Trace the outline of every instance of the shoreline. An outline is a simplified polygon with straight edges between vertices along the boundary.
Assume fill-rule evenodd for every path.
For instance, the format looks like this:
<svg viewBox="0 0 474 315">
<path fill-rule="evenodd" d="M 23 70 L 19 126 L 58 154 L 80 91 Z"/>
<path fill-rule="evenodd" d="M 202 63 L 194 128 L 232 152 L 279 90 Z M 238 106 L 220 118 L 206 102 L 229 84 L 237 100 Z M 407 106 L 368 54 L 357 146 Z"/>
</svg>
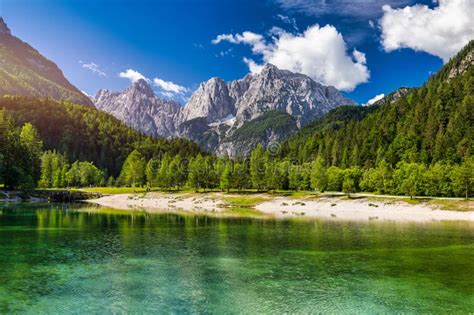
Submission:
<svg viewBox="0 0 474 315">
<path fill-rule="evenodd" d="M 428 202 L 421 202 L 417 204 L 411 204 L 400 198 L 393 198 L 374 196 L 348 198 L 344 196 L 311 196 L 293 197 L 265 194 L 244 195 L 212 192 L 201 194 L 189 193 L 172 193 L 152 192 L 144 194 L 123 194 L 109 195 L 96 199 L 87 200 L 87 202 L 115 209 L 137 211 L 137 210 L 152 213 L 173 212 L 182 211 L 199 214 L 209 214 L 221 216 L 232 216 L 263 217 L 282 219 L 291 218 L 304 218 L 359 221 L 389 221 L 412 222 L 452 221 L 474 221 L 474 211 L 443 210 L 441 206 Z M 465 201 L 469 209 L 474 205 L 474 201 Z M 242 213 L 241 209 L 250 209 L 246 213 Z"/>
</svg>

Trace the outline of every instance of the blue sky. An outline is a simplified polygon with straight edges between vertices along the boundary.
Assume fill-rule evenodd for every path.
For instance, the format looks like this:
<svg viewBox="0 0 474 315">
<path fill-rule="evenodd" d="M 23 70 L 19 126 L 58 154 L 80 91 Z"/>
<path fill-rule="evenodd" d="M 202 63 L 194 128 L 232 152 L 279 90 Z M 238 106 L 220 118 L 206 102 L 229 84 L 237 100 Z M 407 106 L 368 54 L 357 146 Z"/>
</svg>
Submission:
<svg viewBox="0 0 474 315">
<path fill-rule="evenodd" d="M 159 79 L 162 84 L 154 87 L 158 93 L 165 92 L 180 94 L 184 91 L 181 86 L 191 92 L 201 82 L 215 76 L 230 80 L 242 78 L 250 70 L 243 58 L 252 59 L 257 65 L 273 60 L 292 67 L 301 63 L 311 76 L 325 83 L 334 82 L 345 89 L 346 95 L 363 104 L 376 95 L 390 92 L 401 86 L 418 86 L 443 65 L 443 57 L 452 55 L 452 50 L 462 46 L 473 33 L 469 30 L 445 40 L 458 42 L 443 45 L 453 49 L 447 51 L 440 47 L 433 48 L 423 26 L 413 26 L 419 37 L 414 44 L 397 26 L 406 17 L 396 9 L 425 3 L 428 7 L 415 6 L 416 14 L 430 14 L 443 4 L 430 1 L 394 0 L 390 1 L 368 0 L 341 1 L 319 0 L 225 0 L 107 1 L 93 0 L 71 1 L 49 0 L 0 0 L 0 13 L 15 35 L 35 47 L 44 55 L 58 64 L 70 81 L 80 89 L 92 95 L 100 88 L 123 90 L 131 81 L 118 75 L 131 68 L 151 80 Z M 346 73 L 346 68 L 359 78 L 346 74 L 348 84 L 339 83 L 338 77 L 328 75 L 329 68 L 339 73 Z M 293 43 L 301 42 L 303 48 L 282 59 L 280 58 Z M 243 39 L 246 31 L 262 37 L 256 45 Z M 324 30 L 332 31 L 327 43 L 319 38 Z M 312 55 L 305 55 L 306 48 L 324 46 Z M 338 43 L 339 34 L 346 45 L 342 52 Z M 219 35 L 227 35 L 227 39 L 212 43 Z M 387 17 L 383 29 L 380 20 L 385 13 Z M 357 60 L 354 50 L 366 55 Z M 314 30 L 313 35 L 303 35 L 308 28 Z M 386 42 L 382 43 L 382 32 L 386 33 Z M 259 43 L 264 43 L 263 49 L 258 49 Z M 339 59 L 330 58 L 337 53 Z M 391 6 L 382 10 L 384 4 Z M 284 37 L 291 41 L 283 42 Z"/>
</svg>

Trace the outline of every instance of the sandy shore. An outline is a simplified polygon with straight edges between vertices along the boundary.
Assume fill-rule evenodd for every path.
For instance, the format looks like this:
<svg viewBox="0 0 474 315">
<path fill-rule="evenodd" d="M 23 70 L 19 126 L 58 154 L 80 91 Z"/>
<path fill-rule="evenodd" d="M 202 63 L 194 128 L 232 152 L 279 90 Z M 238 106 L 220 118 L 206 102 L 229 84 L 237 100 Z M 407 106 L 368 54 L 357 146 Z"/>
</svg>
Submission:
<svg viewBox="0 0 474 315">
<path fill-rule="evenodd" d="M 97 199 L 88 200 L 88 202 L 98 204 L 102 206 L 118 209 L 127 210 L 137 210 L 149 212 L 189 211 L 190 212 L 221 212 L 225 203 L 217 199 L 210 195 L 197 196 L 193 194 L 176 194 L 154 193 L 148 193 L 146 194 L 121 194 L 105 196 Z"/>
<path fill-rule="evenodd" d="M 365 221 L 368 220 L 379 220 L 423 222 L 434 221 L 474 221 L 474 211 L 465 211 L 467 212 L 456 211 L 440 210 L 426 204 L 412 205 L 402 201 L 393 200 L 381 201 L 372 201 L 365 198 L 359 199 L 350 199 L 346 200 L 339 198 L 319 198 L 315 200 L 296 200 L 283 197 L 278 197 L 272 200 L 256 205 L 256 210 L 282 218 L 298 216 L 303 217 L 314 217 L 318 218 Z"/>
<path fill-rule="evenodd" d="M 285 197 L 276 197 L 263 195 L 259 197 L 266 199 L 257 203 L 254 209 L 266 216 L 280 218 L 290 218 L 294 217 L 305 218 L 318 218 L 336 220 L 370 221 L 374 220 L 385 221 L 406 221 L 419 222 L 442 221 L 474 221 L 474 211 L 456 211 L 440 210 L 435 206 L 424 203 L 413 205 L 396 199 L 378 200 L 373 200 L 366 198 L 355 199 L 322 197 L 314 199 L 308 198 L 297 199 Z M 181 194 L 149 193 L 147 194 L 123 194 L 106 196 L 98 199 L 89 200 L 89 202 L 116 209 L 131 210 L 137 210 L 149 212 L 168 212 L 185 211 L 197 213 L 205 213 L 224 214 L 230 208 L 226 198 L 232 198 L 232 195 L 224 195 L 220 193 L 198 194 Z"/>
</svg>

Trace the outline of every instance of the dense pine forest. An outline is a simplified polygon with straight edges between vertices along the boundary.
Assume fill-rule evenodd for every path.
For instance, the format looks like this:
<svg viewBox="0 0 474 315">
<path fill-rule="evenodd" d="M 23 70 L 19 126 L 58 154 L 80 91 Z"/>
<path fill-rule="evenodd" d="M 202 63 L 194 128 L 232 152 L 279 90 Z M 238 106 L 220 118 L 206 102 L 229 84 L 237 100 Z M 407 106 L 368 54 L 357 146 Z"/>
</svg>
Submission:
<svg viewBox="0 0 474 315">
<path fill-rule="evenodd" d="M 423 86 L 417 89 L 412 89 L 409 93 L 392 103 L 363 107 L 342 107 L 333 111 L 326 116 L 303 129 L 282 145 L 281 157 L 302 162 L 310 161 L 320 157 L 324 159 L 326 165 L 342 167 L 359 166 L 365 168 L 375 167 L 383 160 L 394 167 L 401 161 L 421 163 L 427 165 L 438 162 L 451 163 L 459 163 L 466 157 L 471 156 L 474 150 L 474 68 L 470 62 L 474 49 L 474 41 L 472 41 Z M 456 73 L 461 68 L 465 68 L 463 73 Z"/>
<path fill-rule="evenodd" d="M 77 162 L 74 167 L 81 165 L 84 169 L 89 168 L 89 173 L 96 174 L 84 176 L 91 178 L 118 176 L 126 157 L 135 149 L 139 149 L 148 159 L 160 156 L 167 153 L 173 156 L 179 154 L 184 157 L 197 154 L 201 152 L 196 144 L 184 139 L 156 139 L 146 136 L 127 127 L 121 122 L 110 115 L 99 111 L 94 108 L 46 99 L 6 96 L 0 99 L 0 139 L 1 143 L 0 148 L 0 181 L 9 187 L 35 186 L 40 177 L 38 172 L 31 173 L 26 164 L 40 164 L 42 150 L 51 151 L 42 158 L 47 161 L 52 152 L 62 157 L 58 159 L 53 153 L 55 162 L 59 165 Z M 28 155 L 21 143 L 21 134 L 26 125 L 33 130 L 38 143 L 41 143 L 41 149 L 37 148 L 31 162 L 22 161 Z M 83 180 L 82 184 L 101 184 L 103 180 L 90 180 Z M 20 184 L 25 182 L 24 176 L 14 175 L 18 173 L 28 174 L 30 178 L 26 181 L 30 184 Z M 73 180 L 68 183 L 73 185 L 81 181 Z M 96 169 L 91 171 L 91 164 Z M 89 163 L 87 168 L 85 163 Z"/>
<path fill-rule="evenodd" d="M 114 176 L 118 175 L 125 159 L 132 150 L 137 148 L 148 158 L 168 152 L 172 155 L 181 154 L 182 156 L 195 155 L 200 152 L 198 146 L 193 142 L 183 139 L 155 139 L 133 130 L 109 114 L 99 111 L 95 108 L 56 101 L 49 99 L 42 99 L 19 97 L 2 97 L 0 101 L 0 109 L 4 108 L 13 118 L 17 126 L 21 126 L 27 122 L 31 123 L 37 130 L 44 144 L 44 150 L 56 150 L 66 155 L 69 160 L 91 161 L 101 169 Z"/>
</svg>

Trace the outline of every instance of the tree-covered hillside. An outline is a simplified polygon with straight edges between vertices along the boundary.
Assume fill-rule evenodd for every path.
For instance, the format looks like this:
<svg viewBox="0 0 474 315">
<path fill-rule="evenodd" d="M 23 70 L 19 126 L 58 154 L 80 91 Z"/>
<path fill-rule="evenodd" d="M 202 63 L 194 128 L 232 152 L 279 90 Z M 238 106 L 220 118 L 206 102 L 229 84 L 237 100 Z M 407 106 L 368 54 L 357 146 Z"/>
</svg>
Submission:
<svg viewBox="0 0 474 315">
<path fill-rule="evenodd" d="M 118 176 L 124 161 L 130 152 L 138 148 L 148 159 L 153 157 L 162 155 L 167 152 L 171 155 L 193 156 L 200 152 L 198 146 L 189 140 L 181 139 L 156 139 L 144 135 L 126 126 L 117 119 L 110 115 L 94 108 L 46 99 L 40 99 L 21 97 L 2 97 L 0 101 L 0 109 L 4 108 L 12 115 L 17 125 L 21 126 L 28 122 L 34 125 L 38 131 L 40 137 L 43 141 L 45 150 L 56 150 L 65 154 L 70 161 L 91 161 L 101 169 L 105 170 L 108 175 Z"/>
<path fill-rule="evenodd" d="M 0 16 L 0 96 L 7 95 L 15 95 L 41 97 L 49 97 L 59 100 L 63 100 L 85 105 L 93 106 L 92 101 L 68 81 L 56 64 L 43 56 L 35 49 L 18 38 L 12 35 L 9 29 Z"/>
<path fill-rule="evenodd" d="M 394 102 L 365 107 L 350 106 L 336 109 L 320 120 L 304 128 L 282 145 L 281 157 L 293 159 L 303 162 L 313 160 L 317 157 L 323 158 L 326 164 L 342 167 L 359 166 L 367 168 L 376 166 L 380 161 L 384 160 L 394 166 L 401 161 L 422 163 L 427 165 L 440 161 L 451 163 L 459 163 L 463 158 L 473 155 L 474 148 L 474 41 L 471 42 L 420 88 L 414 89 Z"/>
</svg>

